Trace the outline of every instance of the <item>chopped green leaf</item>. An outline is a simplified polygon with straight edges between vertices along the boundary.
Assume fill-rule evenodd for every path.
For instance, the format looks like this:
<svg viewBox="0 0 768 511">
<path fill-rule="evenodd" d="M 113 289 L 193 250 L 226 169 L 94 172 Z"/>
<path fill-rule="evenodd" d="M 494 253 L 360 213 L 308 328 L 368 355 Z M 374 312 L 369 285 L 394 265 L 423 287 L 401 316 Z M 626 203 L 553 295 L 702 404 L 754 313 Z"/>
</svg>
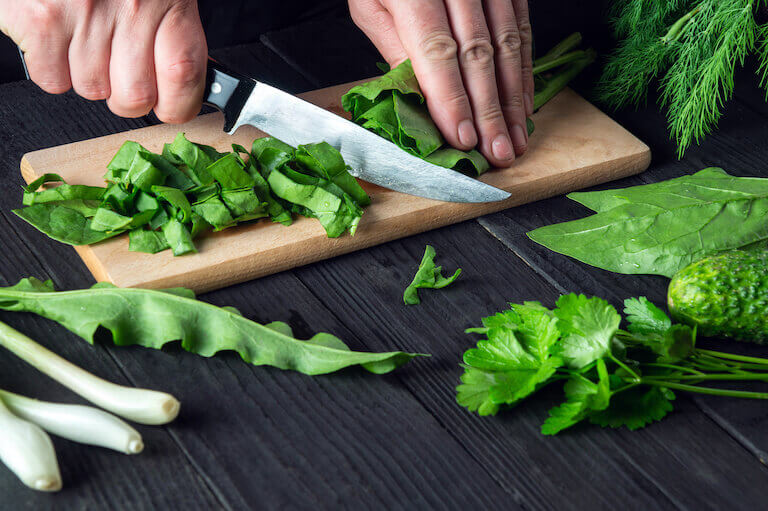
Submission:
<svg viewBox="0 0 768 511">
<path fill-rule="evenodd" d="M 555 314 L 558 319 L 558 327 L 565 335 L 560 346 L 560 354 L 564 359 L 568 366 L 578 369 L 604 357 L 610 353 L 613 338 L 619 327 L 621 318 L 614 308 L 604 300 L 596 297 L 588 298 L 583 295 L 562 295 L 557 303 Z"/>
<path fill-rule="evenodd" d="M 458 278 L 461 273 L 461 269 L 457 269 L 452 276 L 447 278 L 442 276 L 442 267 L 436 267 L 434 261 L 436 254 L 435 248 L 427 244 L 423 257 L 416 274 L 413 280 L 406 289 L 403 296 L 404 301 L 406 305 L 415 305 L 420 303 L 418 289 L 424 288 L 437 289 L 443 288 L 451 284 Z"/>
</svg>

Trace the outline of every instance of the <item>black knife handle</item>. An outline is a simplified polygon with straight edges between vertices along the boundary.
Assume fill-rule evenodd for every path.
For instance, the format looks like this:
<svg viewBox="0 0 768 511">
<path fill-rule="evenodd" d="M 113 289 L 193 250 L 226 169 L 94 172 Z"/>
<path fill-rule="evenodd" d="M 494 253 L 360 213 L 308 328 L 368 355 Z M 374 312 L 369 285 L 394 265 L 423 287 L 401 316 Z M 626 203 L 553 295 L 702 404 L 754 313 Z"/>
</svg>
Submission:
<svg viewBox="0 0 768 511">
<path fill-rule="evenodd" d="M 234 125 L 257 82 L 230 70 L 213 59 L 209 58 L 207 68 L 204 103 L 220 110 L 224 115 L 225 121 L 224 130 L 229 132 Z"/>
</svg>

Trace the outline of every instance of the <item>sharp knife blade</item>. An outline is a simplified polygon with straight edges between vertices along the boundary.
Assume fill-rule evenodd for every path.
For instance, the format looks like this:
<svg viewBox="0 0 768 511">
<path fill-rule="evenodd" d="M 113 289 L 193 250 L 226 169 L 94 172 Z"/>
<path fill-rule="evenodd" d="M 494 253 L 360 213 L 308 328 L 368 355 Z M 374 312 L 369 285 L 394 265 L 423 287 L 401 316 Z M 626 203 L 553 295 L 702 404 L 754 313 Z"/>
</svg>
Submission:
<svg viewBox="0 0 768 511">
<path fill-rule="evenodd" d="M 510 198 L 509 193 L 454 171 L 431 164 L 404 151 L 388 141 L 354 123 L 279 89 L 229 71 L 211 59 L 208 68 L 205 102 L 220 109 L 225 115 L 225 130 L 231 134 L 244 124 L 251 125 L 293 146 L 324 140 L 339 150 L 351 169 L 351 174 L 364 180 L 396 191 L 442 201 L 473 203 L 494 202 Z"/>
</svg>

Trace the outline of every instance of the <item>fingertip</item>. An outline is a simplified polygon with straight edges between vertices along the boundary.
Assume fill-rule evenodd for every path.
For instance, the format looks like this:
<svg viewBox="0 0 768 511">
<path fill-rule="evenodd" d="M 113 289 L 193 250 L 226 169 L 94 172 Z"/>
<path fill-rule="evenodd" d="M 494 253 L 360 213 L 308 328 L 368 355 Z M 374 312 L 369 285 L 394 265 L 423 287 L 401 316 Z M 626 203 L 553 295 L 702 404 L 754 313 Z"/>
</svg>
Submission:
<svg viewBox="0 0 768 511">
<path fill-rule="evenodd" d="M 478 135 L 473 122 L 471 119 L 466 119 L 459 122 L 457 129 L 457 133 L 460 149 L 469 150 L 477 146 L 478 142 Z"/>
<path fill-rule="evenodd" d="M 498 134 L 491 142 L 484 152 L 489 161 L 496 167 L 502 167 L 509 166 L 515 159 L 515 150 L 509 136 L 506 134 Z"/>
</svg>

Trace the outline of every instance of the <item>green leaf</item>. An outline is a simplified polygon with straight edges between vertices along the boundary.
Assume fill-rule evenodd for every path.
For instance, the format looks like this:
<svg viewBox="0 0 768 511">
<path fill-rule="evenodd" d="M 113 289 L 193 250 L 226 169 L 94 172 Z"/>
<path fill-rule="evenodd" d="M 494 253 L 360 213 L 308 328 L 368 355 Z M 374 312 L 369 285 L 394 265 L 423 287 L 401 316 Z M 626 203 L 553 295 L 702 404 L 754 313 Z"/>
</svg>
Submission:
<svg viewBox="0 0 768 511">
<path fill-rule="evenodd" d="M 583 219 L 542 227 L 527 234 L 532 240 L 550 249 L 591 265 L 611 271 L 629 274 L 656 274 L 670 277 L 690 263 L 707 255 L 740 247 L 768 238 L 768 224 L 763 220 L 768 211 L 768 179 L 732 177 L 717 169 L 706 169 L 697 174 L 656 184 L 611 191 L 570 195 L 575 199 L 599 212 Z"/>
<path fill-rule="evenodd" d="M 376 374 L 384 374 L 401 366 L 419 355 L 401 352 L 375 353 L 356 352 L 332 346 L 328 336 L 316 337 L 309 341 L 301 341 L 276 329 L 251 321 L 232 311 L 195 300 L 189 290 L 174 290 L 158 291 L 142 289 L 99 286 L 86 290 L 55 292 L 47 285 L 29 278 L 15 286 L 0 289 L 0 309 L 32 312 L 57 322 L 92 344 L 94 334 L 100 326 L 110 331 L 116 345 L 138 345 L 159 350 L 168 342 L 180 340 L 185 350 L 207 357 L 226 350 L 236 351 L 248 363 L 293 370 L 309 375 L 326 374 L 351 366 L 359 365 Z"/>
<path fill-rule="evenodd" d="M 477 151 L 462 152 L 447 145 L 439 130 L 432 119 L 420 90 L 410 61 L 406 61 L 379 78 L 352 88 L 342 99 L 342 107 L 352 114 L 352 119 L 359 124 L 396 144 L 403 149 L 434 164 L 477 175 L 486 171 L 490 166 L 485 158 Z"/>
<path fill-rule="evenodd" d="M 174 218 L 170 218 L 162 227 L 162 231 L 164 236 L 174 255 L 179 256 L 184 254 L 197 252 L 190 232 L 184 224 Z"/>
<path fill-rule="evenodd" d="M 214 161 L 208 154 L 217 152 L 211 148 L 206 148 L 210 151 L 205 151 L 202 146 L 191 142 L 187 140 L 184 133 L 179 133 L 174 141 L 168 145 L 168 152 L 176 157 L 186 165 L 190 177 L 196 185 L 201 186 L 207 185 L 212 183 L 213 179 L 207 169 Z"/>
<path fill-rule="evenodd" d="M 12 212 L 29 223 L 37 229 L 53 239 L 71 245 L 90 245 L 118 235 L 122 231 L 101 232 L 92 228 L 92 221 L 79 210 L 55 203 L 42 203 L 20 209 L 12 210 Z"/>
<path fill-rule="evenodd" d="M 104 195 L 106 190 L 105 188 L 82 185 L 68 185 L 58 174 L 45 174 L 24 188 L 23 203 L 26 207 L 34 204 L 67 201 L 100 201 Z M 58 186 L 40 191 L 36 191 L 42 186 L 53 182 L 62 182 Z"/>
<path fill-rule="evenodd" d="M 131 217 L 121 215 L 107 208 L 102 207 L 97 210 L 95 215 L 92 220 L 91 227 L 93 230 L 106 232 L 121 231 L 127 228 L 132 221 Z"/>
<path fill-rule="evenodd" d="M 349 172 L 340 152 L 326 142 L 313 144 L 301 145 L 296 149 L 295 156 L 297 162 L 317 176 L 329 180 L 338 186 L 362 207 L 370 204 L 370 198 L 357 181 Z"/>
<path fill-rule="evenodd" d="M 213 195 L 202 201 L 194 203 L 192 207 L 193 212 L 199 215 L 215 228 L 217 231 L 231 226 L 235 224 L 235 220 L 232 216 L 230 211 L 217 195 Z"/>
<path fill-rule="evenodd" d="M 593 412 L 588 416 L 591 423 L 606 427 L 618 428 L 624 426 L 631 430 L 635 430 L 646 426 L 654 421 L 658 421 L 665 417 L 674 408 L 670 400 L 674 400 L 674 395 L 671 391 L 657 387 L 636 387 L 613 395 L 609 407 L 603 410 Z"/>
<path fill-rule="evenodd" d="M 624 301 L 624 312 L 629 323 L 628 330 L 633 333 L 644 334 L 651 334 L 653 333 L 663 335 L 672 325 L 671 319 L 660 309 L 653 304 L 645 297 L 629 298 Z"/>
<path fill-rule="evenodd" d="M 557 356 L 552 356 L 552 349 L 560 336 L 556 325 L 557 321 L 548 310 L 537 303 L 529 302 L 524 304 L 512 304 L 511 310 L 483 319 L 487 339 L 478 342 L 477 347 L 466 351 L 463 357 L 465 372 L 461 378 L 462 384 L 457 387 L 457 402 L 471 411 L 476 411 L 481 415 L 494 415 L 502 404 L 511 405 L 535 392 L 549 381 L 559 367 L 563 366 L 563 360 Z"/>
<path fill-rule="evenodd" d="M 252 188 L 254 184 L 253 179 L 245 170 L 241 160 L 236 153 L 230 153 L 213 163 L 208 170 L 215 180 L 221 184 L 223 190 L 234 190 L 248 188 Z"/>
<path fill-rule="evenodd" d="M 560 297 L 557 302 L 557 307 L 554 312 L 558 320 L 557 326 L 564 336 L 559 346 L 559 355 L 562 356 L 568 366 L 577 369 L 610 355 L 613 337 L 618 330 L 621 320 L 620 316 L 613 307 L 604 300 L 596 297 L 588 298 L 584 295 L 568 294 Z"/>
<path fill-rule="evenodd" d="M 233 144 L 233 150 L 239 153 L 249 155 L 249 161 L 246 170 L 254 180 L 254 184 L 253 188 L 260 202 L 266 203 L 266 210 L 272 221 L 287 226 L 291 225 L 293 221 L 291 213 L 277 199 L 273 194 L 266 179 L 262 176 L 257 167 L 257 160 L 255 156 L 251 156 L 245 148 L 237 144 Z"/>
<path fill-rule="evenodd" d="M 140 229 L 136 229 L 129 232 L 129 250 L 131 251 L 148 253 L 153 254 L 166 250 L 170 247 L 163 233 L 156 231 Z"/>
<path fill-rule="evenodd" d="M 574 375 L 564 385 L 566 401 L 562 404 L 549 410 L 549 416 L 540 428 L 543 435 L 554 435 L 580 422 L 597 411 L 606 409 L 611 401 L 611 395 L 609 379 L 604 361 L 598 360 L 598 382 L 596 383 L 580 375 Z"/>
<path fill-rule="evenodd" d="M 442 276 L 442 268 L 435 266 L 434 259 L 436 255 L 435 249 L 431 246 L 427 244 L 423 257 L 416 274 L 411 282 L 405 290 L 403 297 L 405 305 L 415 305 L 420 303 L 418 289 L 424 288 L 437 289 L 443 288 L 451 284 L 458 278 L 461 273 L 461 269 L 457 269 L 452 276 L 447 278 Z"/>
<path fill-rule="evenodd" d="M 164 200 L 166 202 L 176 210 L 181 213 L 180 221 L 185 223 L 190 220 L 192 213 L 192 209 L 189 201 L 181 190 L 175 188 L 163 186 L 153 186 L 151 190 L 157 198 Z"/>
</svg>

